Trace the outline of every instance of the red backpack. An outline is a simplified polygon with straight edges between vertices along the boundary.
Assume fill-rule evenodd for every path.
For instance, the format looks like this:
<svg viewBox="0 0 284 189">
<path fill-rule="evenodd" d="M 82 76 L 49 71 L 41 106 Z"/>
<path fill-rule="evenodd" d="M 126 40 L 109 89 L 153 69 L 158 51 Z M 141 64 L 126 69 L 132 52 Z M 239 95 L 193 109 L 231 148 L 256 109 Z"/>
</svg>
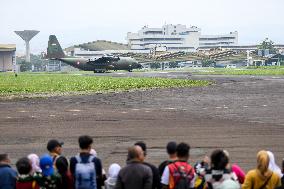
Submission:
<svg viewBox="0 0 284 189">
<path fill-rule="evenodd" d="M 189 189 L 191 181 L 193 180 L 195 175 L 194 170 L 191 166 L 191 165 L 186 162 L 185 162 L 178 161 L 169 165 L 168 165 L 170 173 L 170 177 L 172 177 L 174 181 L 174 187 L 169 189 Z"/>
</svg>

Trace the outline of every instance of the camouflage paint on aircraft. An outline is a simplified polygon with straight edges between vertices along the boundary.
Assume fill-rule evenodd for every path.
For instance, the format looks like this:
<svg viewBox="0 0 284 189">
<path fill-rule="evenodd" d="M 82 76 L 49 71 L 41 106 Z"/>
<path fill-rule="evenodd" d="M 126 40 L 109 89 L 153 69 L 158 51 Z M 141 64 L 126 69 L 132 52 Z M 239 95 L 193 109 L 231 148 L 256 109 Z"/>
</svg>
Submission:
<svg viewBox="0 0 284 189">
<path fill-rule="evenodd" d="M 99 72 L 105 72 L 109 70 L 126 70 L 131 71 L 134 69 L 141 69 L 142 65 L 138 63 L 135 59 L 128 57 L 105 56 L 95 59 L 91 59 L 75 57 L 66 57 L 55 35 L 50 35 L 49 38 L 47 52 L 47 56 L 45 56 L 49 59 L 54 59 L 59 60 L 65 63 L 81 70 Z"/>
</svg>

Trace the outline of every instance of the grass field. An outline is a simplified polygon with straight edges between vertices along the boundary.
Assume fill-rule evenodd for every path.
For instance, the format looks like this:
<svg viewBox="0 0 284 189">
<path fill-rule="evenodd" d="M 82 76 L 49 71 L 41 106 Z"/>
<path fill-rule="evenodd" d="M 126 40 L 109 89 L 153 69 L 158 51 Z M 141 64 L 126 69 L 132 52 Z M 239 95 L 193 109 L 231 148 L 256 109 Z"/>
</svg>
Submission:
<svg viewBox="0 0 284 189">
<path fill-rule="evenodd" d="M 7 96 L 16 95 L 16 96 L 32 94 L 34 95 L 47 94 L 54 95 L 77 94 L 84 94 L 94 92 L 126 91 L 129 90 L 141 89 L 158 88 L 182 87 L 205 86 L 211 83 L 210 82 L 204 81 L 199 81 L 176 79 L 148 78 L 121 78 L 105 77 L 85 76 L 70 74 L 30 74 L 26 73 L 20 74 L 17 78 L 12 74 L 2 73 L 0 76 L 0 96 Z"/>
</svg>

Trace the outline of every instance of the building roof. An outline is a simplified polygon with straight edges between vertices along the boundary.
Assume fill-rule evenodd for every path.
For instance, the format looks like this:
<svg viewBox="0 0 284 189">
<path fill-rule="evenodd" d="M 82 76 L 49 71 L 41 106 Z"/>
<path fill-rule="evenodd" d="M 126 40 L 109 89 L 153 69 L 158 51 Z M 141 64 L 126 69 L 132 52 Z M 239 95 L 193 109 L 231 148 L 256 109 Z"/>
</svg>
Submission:
<svg viewBox="0 0 284 189">
<path fill-rule="evenodd" d="M 267 58 L 274 59 L 284 59 L 284 55 L 280 54 L 274 54 L 269 57 Z"/>
<path fill-rule="evenodd" d="M 16 45 L 14 44 L 0 44 L 0 50 L 1 52 L 8 51 L 15 51 L 16 49 Z"/>
</svg>

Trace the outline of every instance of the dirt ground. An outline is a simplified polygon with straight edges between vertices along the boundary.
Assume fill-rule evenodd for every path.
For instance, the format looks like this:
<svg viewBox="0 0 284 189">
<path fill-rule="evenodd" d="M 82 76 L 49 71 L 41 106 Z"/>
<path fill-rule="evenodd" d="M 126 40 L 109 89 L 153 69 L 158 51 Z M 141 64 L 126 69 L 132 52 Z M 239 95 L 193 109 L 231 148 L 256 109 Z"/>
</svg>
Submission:
<svg viewBox="0 0 284 189">
<path fill-rule="evenodd" d="M 279 164 L 284 156 L 283 138 L 284 134 L 284 77 L 219 76 L 192 76 L 188 73 L 118 73 L 109 75 L 122 77 L 135 76 L 203 79 L 212 80 L 215 84 L 205 87 L 165 89 L 158 89 L 143 91 L 76 96 L 7 100 L 0 100 L 0 152 L 9 153 L 14 163 L 16 159 L 31 153 L 42 154 L 46 152 L 46 144 L 48 140 L 54 138 L 64 141 L 64 155 L 70 157 L 79 152 L 77 141 L 79 135 L 88 134 L 94 138 L 94 146 L 103 162 L 105 167 L 114 162 L 124 165 L 126 157 L 127 148 L 137 141 L 144 140 L 149 147 L 147 160 L 157 165 L 166 158 L 165 147 L 168 141 L 188 142 L 191 146 L 191 162 L 194 162 L 211 153 L 214 149 L 221 148 L 227 149 L 230 153 L 231 161 L 237 163 L 246 170 L 254 168 L 256 163 L 256 154 L 258 150 L 265 149 L 274 152 Z"/>
</svg>

